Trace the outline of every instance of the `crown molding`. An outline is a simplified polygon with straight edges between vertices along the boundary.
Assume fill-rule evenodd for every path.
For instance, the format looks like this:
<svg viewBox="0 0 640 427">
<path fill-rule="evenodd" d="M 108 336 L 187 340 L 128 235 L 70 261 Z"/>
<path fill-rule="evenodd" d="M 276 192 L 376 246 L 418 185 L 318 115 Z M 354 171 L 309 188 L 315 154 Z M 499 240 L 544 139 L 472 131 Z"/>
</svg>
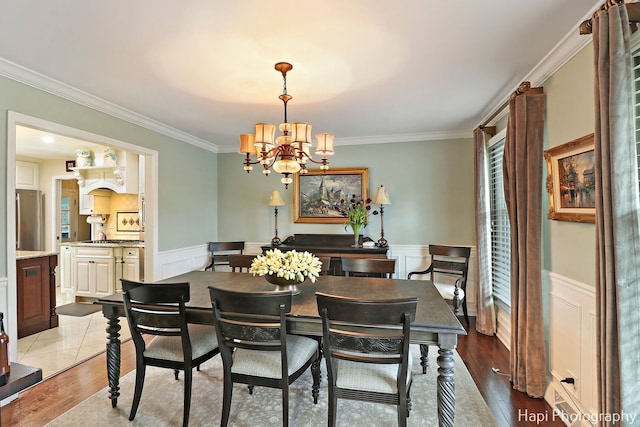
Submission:
<svg viewBox="0 0 640 427">
<path fill-rule="evenodd" d="M 208 141 L 199 138 L 132 111 L 73 87 L 0 57 L 0 75 L 35 88 L 96 110 L 178 140 L 212 152 L 219 152 L 219 146 Z"/>
<path fill-rule="evenodd" d="M 586 19 L 590 18 L 601 5 L 595 5 L 590 12 L 586 14 L 554 47 L 535 67 L 520 80 L 517 85 L 501 97 L 494 99 L 493 106 L 488 113 L 484 115 L 482 120 L 478 125 L 483 125 L 487 124 L 489 119 L 497 114 L 503 117 L 507 111 L 500 111 L 506 108 L 510 96 L 518 87 L 522 81 L 530 81 L 532 87 L 543 85 L 545 81 L 555 73 L 578 53 L 584 48 L 592 42 L 592 37 L 580 35 L 578 29 L 578 25 Z M 495 118 L 491 123 L 495 123 Z"/>
</svg>

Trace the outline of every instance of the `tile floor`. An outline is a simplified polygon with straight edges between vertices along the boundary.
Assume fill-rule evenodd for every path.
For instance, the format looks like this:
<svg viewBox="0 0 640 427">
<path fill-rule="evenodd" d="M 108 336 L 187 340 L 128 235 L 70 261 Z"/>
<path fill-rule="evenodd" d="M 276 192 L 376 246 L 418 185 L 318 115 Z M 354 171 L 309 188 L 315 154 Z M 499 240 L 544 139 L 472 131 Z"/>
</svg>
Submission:
<svg viewBox="0 0 640 427">
<path fill-rule="evenodd" d="M 59 316 L 59 326 L 45 331 L 22 338 L 18 340 L 18 362 L 24 364 L 42 368 L 44 378 L 70 367 L 100 352 L 105 350 L 106 340 L 106 320 L 100 311 L 83 317 Z M 120 332 L 122 340 L 130 337 L 130 332 L 125 319 L 121 319 L 122 328 Z M 58 305 L 66 303 L 64 295 L 59 294 L 57 297 Z"/>
</svg>

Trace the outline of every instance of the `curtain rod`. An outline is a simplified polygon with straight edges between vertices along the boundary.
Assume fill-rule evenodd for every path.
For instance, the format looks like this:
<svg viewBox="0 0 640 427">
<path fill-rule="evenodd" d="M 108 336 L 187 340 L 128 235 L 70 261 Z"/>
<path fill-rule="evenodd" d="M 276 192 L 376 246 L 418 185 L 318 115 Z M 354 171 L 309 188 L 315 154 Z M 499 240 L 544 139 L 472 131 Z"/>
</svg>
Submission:
<svg viewBox="0 0 640 427">
<path fill-rule="evenodd" d="M 624 4 L 629 18 L 630 23 L 636 24 L 640 22 L 640 3 L 624 3 L 624 0 L 608 0 L 594 13 L 592 18 L 589 19 L 582 22 L 579 27 L 579 35 L 585 35 L 592 34 L 592 30 L 593 20 L 598 13 L 608 10 L 612 6 L 618 4 Z"/>
<path fill-rule="evenodd" d="M 509 105 L 509 101 L 517 96 L 522 94 L 526 92 L 533 94 L 539 94 L 543 93 L 543 87 L 536 87 L 532 88 L 530 81 L 523 81 L 514 92 L 510 95 L 509 99 L 493 114 L 488 118 L 484 124 L 478 127 L 483 130 L 488 130 L 485 132 L 492 135 L 495 134 L 495 126 L 489 126 L 490 123 L 506 109 L 507 109 Z M 493 134 L 489 133 L 493 130 Z"/>
</svg>

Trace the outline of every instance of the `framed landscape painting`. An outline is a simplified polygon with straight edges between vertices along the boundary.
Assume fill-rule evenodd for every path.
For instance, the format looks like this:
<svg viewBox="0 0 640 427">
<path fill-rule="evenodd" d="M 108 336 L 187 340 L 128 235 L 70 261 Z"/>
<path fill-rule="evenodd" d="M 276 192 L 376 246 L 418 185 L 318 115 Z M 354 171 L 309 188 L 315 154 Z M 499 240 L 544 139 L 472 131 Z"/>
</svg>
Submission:
<svg viewBox="0 0 640 427">
<path fill-rule="evenodd" d="M 594 177 L 595 167 L 594 142 L 594 135 L 590 134 L 585 136 L 545 151 L 544 154 L 548 171 L 546 186 L 549 197 L 549 208 L 547 218 L 554 220 L 593 223 L 595 222 L 595 194 L 596 190 Z"/>
<path fill-rule="evenodd" d="M 346 222 L 346 218 L 341 214 L 338 208 L 342 199 L 348 203 L 355 193 L 356 200 L 366 200 L 368 196 L 367 192 L 368 186 L 368 168 L 346 168 L 342 169 L 331 169 L 325 172 L 321 170 L 309 170 L 307 174 L 295 174 L 294 181 L 294 223 L 330 223 L 341 224 Z"/>
</svg>

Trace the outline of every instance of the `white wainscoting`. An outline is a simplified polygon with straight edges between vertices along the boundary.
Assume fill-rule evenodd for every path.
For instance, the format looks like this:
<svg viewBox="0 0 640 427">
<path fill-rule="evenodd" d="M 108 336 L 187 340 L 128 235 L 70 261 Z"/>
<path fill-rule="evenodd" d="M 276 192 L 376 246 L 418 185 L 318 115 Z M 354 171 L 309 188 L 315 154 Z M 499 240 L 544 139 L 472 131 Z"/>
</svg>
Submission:
<svg viewBox="0 0 640 427">
<path fill-rule="evenodd" d="M 596 325 L 596 300 L 595 291 L 593 287 L 550 272 L 549 331 L 549 358 L 548 362 L 551 381 L 545 394 L 545 399 L 554 408 L 573 414 L 578 412 L 596 414 L 598 406 L 597 400 Z M 574 385 L 560 381 L 566 378 L 574 378 Z"/>
<path fill-rule="evenodd" d="M 209 263 L 208 244 L 203 244 L 195 246 L 158 253 L 158 257 L 155 267 L 154 276 L 156 280 L 160 280 L 195 270 L 203 270 Z M 430 262 L 430 255 L 428 251 L 428 245 L 390 245 L 388 256 L 396 259 L 396 273 L 394 278 L 405 279 L 410 271 L 425 270 Z M 470 316 L 475 316 L 476 286 L 477 277 L 476 270 L 476 263 L 477 255 L 475 245 L 471 251 L 467 289 L 467 303 Z M 246 242 L 244 253 L 249 254 L 258 254 L 262 252 L 261 247 L 270 243 Z"/>
</svg>

